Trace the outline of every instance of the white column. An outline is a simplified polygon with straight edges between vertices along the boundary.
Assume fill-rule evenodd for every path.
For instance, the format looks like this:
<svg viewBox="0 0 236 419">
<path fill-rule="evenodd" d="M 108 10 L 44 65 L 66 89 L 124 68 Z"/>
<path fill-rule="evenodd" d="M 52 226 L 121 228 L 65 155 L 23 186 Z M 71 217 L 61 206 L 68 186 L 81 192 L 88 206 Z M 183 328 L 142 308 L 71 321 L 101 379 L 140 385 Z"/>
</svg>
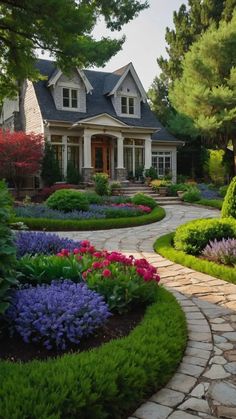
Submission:
<svg viewBox="0 0 236 419">
<path fill-rule="evenodd" d="M 85 131 L 84 132 L 84 164 L 84 168 L 91 168 L 91 134 Z"/>
<path fill-rule="evenodd" d="M 122 136 L 118 136 L 120 137 L 117 137 L 117 169 L 124 169 L 124 146 L 123 141 L 124 143 L 124 138 Z"/>
<path fill-rule="evenodd" d="M 62 140 L 63 154 L 63 173 L 65 179 L 67 176 L 67 159 L 68 161 L 67 154 L 68 153 L 67 146 L 67 136 L 63 135 L 65 136 L 62 136 Z"/>
<path fill-rule="evenodd" d="M 83 161 L 83 150 L 82 137 L 79 137 L 79 169 L 80 173 L 82 173 Z"/>
<path fill-rule="evenodd" d="M 171 156 L 171 166 L 172 178 L 172 182 L 176 183 L 177 179 L 177 151 L 176 149 L 172 151 Z"/>
<path fill-rule="evenodd" d="M 151 147 L 152 143 L 151 139 L 145 139 L 145 169 L 149 169 L 151 167 L 152 163 L 152 151 Z"/>
</svg>

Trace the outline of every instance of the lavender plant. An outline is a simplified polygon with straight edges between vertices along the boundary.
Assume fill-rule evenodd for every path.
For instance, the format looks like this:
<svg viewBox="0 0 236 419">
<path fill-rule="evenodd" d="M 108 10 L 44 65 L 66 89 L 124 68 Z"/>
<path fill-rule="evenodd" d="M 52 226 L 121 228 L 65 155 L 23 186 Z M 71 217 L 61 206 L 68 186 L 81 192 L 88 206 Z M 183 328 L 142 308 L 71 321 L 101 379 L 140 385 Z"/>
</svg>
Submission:
<svg viewBox="0 0 236 419">
<path fill-rule="evenodd" d="M 71 251 L 75 248 L 80 248 L 80 242 L 78 241 L 71 240 L 67 238 L 60 238 L 57 234 L 53 234 L 42 232 L 20 231 L 21 232 L 16 232 L 14 241 L 16 246 L 17 254 L 18 258 L 22 257 L 26 254 L 34 255 L 38 254 L 42 254 L 47 255 L 56 254 L 61 251 L 61 249 L 65 248 Z"/>
<path fill-rule="evenodd" d="M 224 237 L 221 241 L 217 241 L 216 238 L 214 241 L 210 241 L 209 243 L 202 252 L 202 256 L 208 260 L 223 264 L 228 265 L 236 266 L 236 239 L 224 239 Z"/>
<path fill-rule="evenodd" d="M 69 280 L 59 281 L 54 280 L 50 285 L 42 285 L 19 290 L 15 291 L 12 297 L 12 302 L 6 313 L 7 320 L 10 320 L 10 329 L 11 333 L 17 332 L 23 338 L 24 342 L 40 342 L 48 349 L 56 348 L 63 350 L 71 343 L 78 345 L 82 337 L 88 336 L 93 333 L 95 329 L 103 325 L 110 315 L 107 304 L 104 302 L 103 297 L 87 288 L 86 284 L 76 284 Z"/>
<path fill-rule="evenodd" d="M 48 208 L 44 205 L 28 205 L 26 206 L 19 206 L 15 208 L 15 212 L 17 217 L 32 218 L 41 218 L 54 219 L 69 220 L 67 219 L 73 220 L 88 219 L 101 218 L 105 218 L 105 214 L 96 210 L 92 208 L 88 211 L 79 211 L 75 210 L 70 212 L 70 213 L 58 210 Z"/>
</svg>

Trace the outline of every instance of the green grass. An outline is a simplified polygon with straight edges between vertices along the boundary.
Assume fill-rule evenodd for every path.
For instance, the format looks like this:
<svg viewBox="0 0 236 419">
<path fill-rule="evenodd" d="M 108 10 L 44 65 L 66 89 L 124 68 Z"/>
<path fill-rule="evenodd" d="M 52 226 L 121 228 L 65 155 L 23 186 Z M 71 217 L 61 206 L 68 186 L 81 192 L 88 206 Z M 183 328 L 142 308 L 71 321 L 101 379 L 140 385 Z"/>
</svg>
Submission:
<svg viewBox="0 0 236 419">
<path fill-rule="evenodd" d="M 126 337 L 112 341 L 98 348 L 79 354 L 68 354 L 56 359 L 44 361 L 35 361 L 24 364 L 5 361 L 0 361 L 0 375 L 1 379 L 0 394 L 0 419 L 59 419 L 63 418 L 78 419 L 121 419 L 137 408 L 141 402 L 155 391 L 164 386 L 176 370 L 181 360 L 186 345 L 187 333 L 185 318 L 180 307 L 172 295 L 160 287 L 156 303 L 150 306 L 146 311 L 143 321 Z"/>
<path fill-rule="evenodd" d="M 154 245 L 154 250 L 161 255 L 166 258 L 174 262 L 193 269 L 197 271 L 201 272 L 232 283 L 236 283 L 236 272 L 235 268 L 232 268 L 209 261 L 198 258 L 198 257 L 186 254 L 185 252 L 176 250 L 173 246 L 173 238 L 175 233 L 169 233 L 157 239 Z"/>
<path fill-rule="evenodd" d="M 219 209 L 220 210 L 221 210 L 223 203 L 223 199 L 202 199 L 197 201 L 194 203 L 201 205 L 207 206 Z"/>
<path fill-rule="evenodd" d="M 10 221 L 11 223 L 22 222 L 30 229 L 35 230 L 58 231 L 75 231 L 109 229 L 115 228 L 130 227 L 138 226 L 153 223 L 162 219 L 165 217 L 165 210 L 160 207 L 155 207 L 151 213 L 135 217 L 107 219 L 79 220 L 62 220 L 39 218 L 32 218 L 16 217 Z"/>
</svg>

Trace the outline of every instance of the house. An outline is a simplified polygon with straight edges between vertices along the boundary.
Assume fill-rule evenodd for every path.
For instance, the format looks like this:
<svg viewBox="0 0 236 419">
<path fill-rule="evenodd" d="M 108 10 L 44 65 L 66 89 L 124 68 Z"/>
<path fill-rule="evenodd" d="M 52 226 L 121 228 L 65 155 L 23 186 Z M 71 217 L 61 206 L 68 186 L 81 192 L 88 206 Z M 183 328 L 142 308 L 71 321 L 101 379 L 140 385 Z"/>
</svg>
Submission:
<svg viewBox="0 0 236 419">
<path fill-rule="evenodd" d="M 171 173 L 174 182 L 176 178 L 176 154 L 177 146 L 183 144 L 170 134 L 159 122 L 150 109 L 145 91 L 135 70 L 131 63 L 111 73 L 101 71 L 74 69 L 70 75 L 63 74 L 61 70 L 56 67 L 54 61 L 44 60 L 39 60 L 37 66 L 44 78 L 36 83 L 26 80 L 21 91 L 21 100 L 6 100 L 3 106 L 2 115 L 2 125 L 10 129 L 21 129 L 27 132 L 43 133 L 46 139 L 52 143 L 62 174 L 66 177 L 68 161 L 72 161 L 74 165 L 83 175 L 85 181 L 89 181 L 95 172 L 106 172 L 111 179 L 123 180 L 130 176 L 134 176 L 137 170 L 143 167 L 147 169 L 153 166 L 156 170 L 159 178 Z"/>
</svg>

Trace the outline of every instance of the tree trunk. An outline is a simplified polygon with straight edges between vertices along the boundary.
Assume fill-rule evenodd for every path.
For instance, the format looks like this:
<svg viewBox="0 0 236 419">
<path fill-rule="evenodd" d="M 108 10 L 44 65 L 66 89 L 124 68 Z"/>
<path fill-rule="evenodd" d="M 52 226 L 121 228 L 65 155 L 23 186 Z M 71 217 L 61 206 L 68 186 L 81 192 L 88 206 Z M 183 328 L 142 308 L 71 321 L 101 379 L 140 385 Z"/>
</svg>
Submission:
<svg viewBox="0 0 236 419">
<path fill-rule="evenodd" d="M 233 146 L 234 162 L 234 173 L 236 177 L 236 136 L 234 139 L 233 137 L 232 144 L 233 142 Z"/>
</svg>

